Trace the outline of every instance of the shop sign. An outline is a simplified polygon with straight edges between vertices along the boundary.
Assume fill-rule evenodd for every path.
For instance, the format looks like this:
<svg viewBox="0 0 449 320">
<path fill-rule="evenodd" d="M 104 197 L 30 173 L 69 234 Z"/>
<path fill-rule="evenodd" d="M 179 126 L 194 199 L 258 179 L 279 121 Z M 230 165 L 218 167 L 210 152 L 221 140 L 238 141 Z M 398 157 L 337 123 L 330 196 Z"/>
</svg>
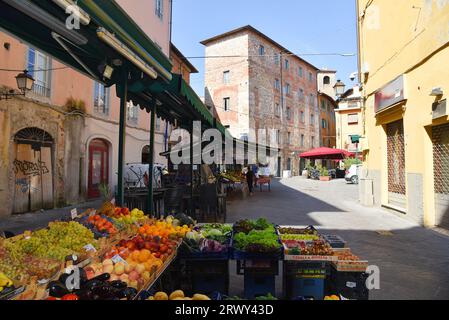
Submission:
<svg viewBox="0 0 449 320">
<path fill-rule="evenodd" d="M 397 78 L 391 82 L 375 93 L 375 112 L 376 114 L 394 105 L 407 99 L 405 92 L 405 75 L 402 75 Z"/>
</svg>

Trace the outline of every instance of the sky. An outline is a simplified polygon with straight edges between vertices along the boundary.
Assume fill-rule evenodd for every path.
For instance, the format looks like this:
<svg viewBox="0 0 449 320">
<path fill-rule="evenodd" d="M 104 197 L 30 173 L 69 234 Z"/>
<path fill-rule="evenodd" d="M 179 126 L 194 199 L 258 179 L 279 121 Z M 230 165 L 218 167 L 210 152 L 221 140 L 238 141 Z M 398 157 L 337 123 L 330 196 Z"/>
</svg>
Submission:
<svg viewBox="0 0 449 320">
<path fill-rule="evenodd" d="M 205 56 L 205 47 L 198 42 L 214 36 L 248 24 L 254 27 L 291 51 L 300 56 L 317 67 L 338 70 L 337 78 L 342 80 L 349 87 L 352 83 L 348 76 L 357 70 L 357 57 L 323 56 L 309 56 L 300 54 L 315 53 L 357 53 L 356 18 L 355 0 L 201 0 L 173 0 L 173 20 L 172 41 L 186 57 Z M 204 96 L 204 59 L 190 59 L 191 63 L 199 70 L 199 74 L 193 74 L 191 78 L 191 85 L 200 96 Z"/>
</svg>

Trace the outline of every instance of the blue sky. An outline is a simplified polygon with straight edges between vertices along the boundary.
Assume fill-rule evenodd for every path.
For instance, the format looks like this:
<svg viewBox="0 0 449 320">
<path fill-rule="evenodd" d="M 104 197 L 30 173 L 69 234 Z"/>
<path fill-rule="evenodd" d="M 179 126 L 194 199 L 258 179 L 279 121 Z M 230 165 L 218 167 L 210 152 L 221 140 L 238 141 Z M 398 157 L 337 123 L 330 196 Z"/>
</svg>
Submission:
<svg viewBox="0 0 449 320">
<path fill-rule="evenodd" d="M 204 56 L 205 52 L 204 47 L 199 42 L 211 37 L 248 24 L 258 29 L 296 54 L 309 53 L 357 53 L 355 6 L 355 0 L 186 0 L 173 0 L 173 33 L 172 40 L 185 56 Z M 357 69 L 357 57 L 317 56 L 301 56 L 317 67 L 337 70 L 339 79 L 350 85 L 349 75 Z M 204 59 L 192 59 L 191 61 L 200 72 L 192 76 L 191 85 L 200 96 L 204 96 Z"/>
</svg>

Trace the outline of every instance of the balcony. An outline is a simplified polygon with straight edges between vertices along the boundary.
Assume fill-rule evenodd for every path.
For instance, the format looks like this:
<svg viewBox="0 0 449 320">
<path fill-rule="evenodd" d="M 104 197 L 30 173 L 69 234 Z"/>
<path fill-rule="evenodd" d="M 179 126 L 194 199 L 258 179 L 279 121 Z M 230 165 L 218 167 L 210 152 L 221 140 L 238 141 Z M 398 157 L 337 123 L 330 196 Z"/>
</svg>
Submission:
<svg viewBox="0 0 449 320">
<path fill-rule="evenodd" d="M 51 89 L 39 84 L 35 83 L 34 84 L 32 90 L 33 93 L 38 96 L 49 98 L 51 94 Z"/>
</svg>

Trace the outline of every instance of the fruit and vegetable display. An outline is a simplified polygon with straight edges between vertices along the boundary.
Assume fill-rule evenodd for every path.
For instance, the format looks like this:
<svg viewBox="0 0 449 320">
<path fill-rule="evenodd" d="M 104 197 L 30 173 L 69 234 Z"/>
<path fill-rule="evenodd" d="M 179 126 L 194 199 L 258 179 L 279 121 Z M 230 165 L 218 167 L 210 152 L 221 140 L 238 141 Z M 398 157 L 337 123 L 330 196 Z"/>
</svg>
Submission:
<svg viewBox="0 0 449 320">
<path fill-rule="evenodd" d="M 368 265 L 368 261 L 363 261 L 357 256 L 352 253 L 351 250 L 346 248 L 347 249 L 335 249 L 333 254 L 337 257 L 337 261 L 333 261 L 335 266 L 338 271 L 358 271 L 365 272 Z"/>
<path fill-rule="evenodd" d="M 191 228 L 187 225 L 180 225 L 180 221 L 175 219 L 172 217 L 168 217 L 164 220 L 161 220 L 151 224 L 146 224 L 142 226 L 137 230 L 139 234 L 144 237 L 153 237 L 157 236 L 162 237 L 167 237 L 173 239 L 179 239 L 185 237 L 186 233 L 190 232 Z"/>
<path fill-rule="evenodd" d="M 196 227 L 191 231 L 187 233 L 185 238 L 184 243 L 190 252 L 203 253 L 227 253 L 229 249 L 230 242 L 232 234 L 232 225 L 228 224 L 204 224 Z"/>
<path fill-rule="evenodd" d="M 316 235 L 302 234 L 281 234 L 280 236 L 282 241 L 286 240 L 301 241 L 315 241 L 320 239 L 320 237 Z"/>
<path fill-rule="evenodd" d="M 177 290 L 169 294 L 168 294 L 164 292 L 158 292 L 150 297 L 146 300 L 155 301 L 170 301 L 168 300 L 175 301 L 181 300 L 188 301 L 206 301 L 211 300 L 208 296 L 201 294 L 195 294 L 191 297 L 186 297 L 183 291 L 181 290 Z"/>
<path fill-rule="evenodd" d="M 48 228 L 39 230 L 34 232 L 25 232 L 22 238 L 18 240 L 11 241 L 11 245 L 17 250 L 17 254 L 33 255 L 34 257 L 52 259 L 63 262 L 67 256 L 74 254 L 81 254 L 85 252 L 85 246 L 89 244 L 96 248 L 97 244 L 93 232 L 79 223 L 74 221 L 69 222 L 50 222 Z M 9 239 L 4 242 L 9 242 Z"/>
<path fill-rule="evenodd" d="M 115 235 L 117 232 L 117 230 L 112 219 L 104 215 L 94 214 L 96 215 L 84 216 L 79 220 L 80 223 L 88 228 L 93 232 L 96 239 L 102 238 L 106 238 Z"/>
<path fill-rule="evenodd" d="M 221 177 L 230 181 L 234 183 L 238 183 L 242 181 L 242 173 L 237 171 L 229 171 L 225 173 L 224 172 L 220 174 Z"/>
<path fill-rule="evenodd" d="M 128 287 L 127 283 L 119 280 L 111 281 L 111 275 L 107 273 L 102 274 L 90 279 L 88 277 L 86 273 L 83 269 L 78 269 L 80 277 L 79 289 L 74 289 L 72 285 L 68 285 L 70 282 L 69 278 L 74 274 L 75 270 L 62 274 L 58 280 L 50 282 L 47 286 L 49 294 L 48 300 L 132 300 L 138 293 L 135 288 Z"/>
<path fill-rule="evenodd" d="M 13 288 L 14 284 L 12 280 L 5 275 L 4 273 L 0 272 L 0 294 L 4 294 L 6 290 Z"/>
<path fill-rule="evenodd" d="M 301 248 L 301 255 L 305 255 L 324 256 L 330 256 L 334 255 L 334 253 L 332 249 L 329 245 L 329 244 L 322 240 L 317 240 L 310 244 L 307 244 L 305 248 Z"/>
<path fill-rule="evenodd" d="M 317 236 L 319 235 L 318 232 L 313 226 L 310 226 L 306 228 L 285 227 L 279 227 L 279 232 L 282 236 L 284 234 L 293 235 L 313 235 Z"/>
<path fill-rule="evenodd" d="M 279 239 L 274 226 L 265 219 L 262 218 L 257 220 L 241 220 L 234 225 L 234 247 L 238 250 L 249 253 L 277 253 L 280 249 Z"/>
</svg>

